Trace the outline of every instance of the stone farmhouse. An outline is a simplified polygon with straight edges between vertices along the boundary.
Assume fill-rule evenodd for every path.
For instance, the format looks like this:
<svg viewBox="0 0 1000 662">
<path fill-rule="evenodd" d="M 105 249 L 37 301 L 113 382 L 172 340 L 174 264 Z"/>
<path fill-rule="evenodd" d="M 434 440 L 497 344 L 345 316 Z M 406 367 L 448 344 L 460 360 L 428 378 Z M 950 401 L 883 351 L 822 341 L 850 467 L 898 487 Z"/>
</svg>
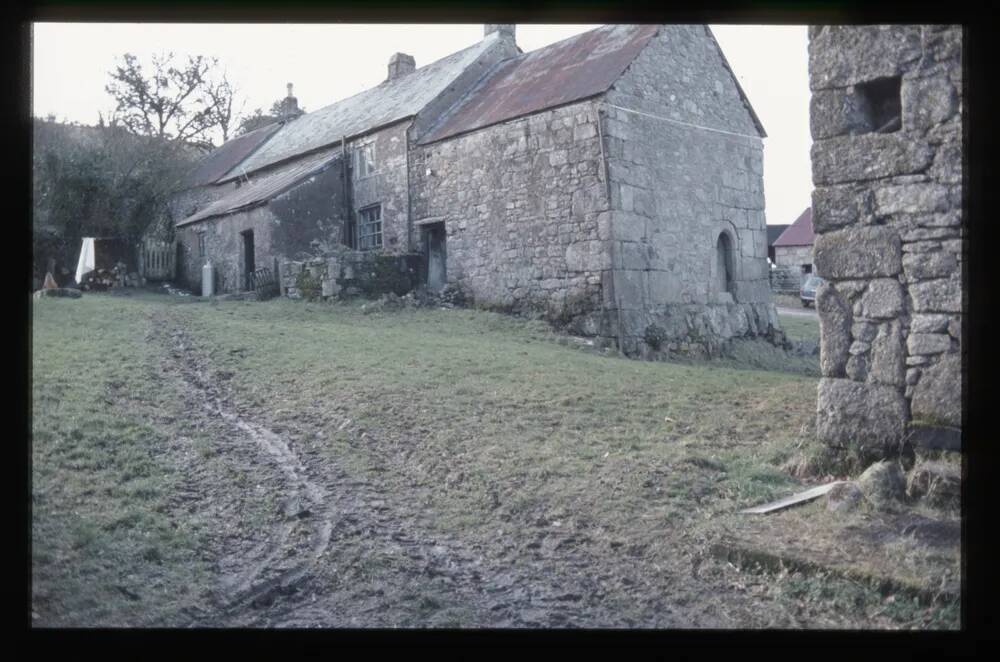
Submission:
<svg viewBox="0 0 1000 662">
<path fill-rule="evenodd" d="M 392 286 L 458 289 L 478 305 L 504 311 L 539 311 L 577 332 L 616 343 L 629 355 L 661 347 L 676 350 L 716 347 L 733 337 L 780 336 L 776 312 L 770 301 L 762 175 L 762 127 L 707 25 L 608 25 L 526 54 L 517 47 L 514 25 L 486 25 L 481 42 L 418 69 L 412 56 L 393 54 L 385 82 L 357 95 L 230 140 L 202 162 L 174 203 L 181 276 L 196 288 L 206 260 L 215 268 L 217 292 L 252 289 L 262 268 L 276 275 L 284 296 L 300 296 L 318 283 L 321 296 L 335 296 L 386 270 L 402 276 Z M 290 92 L 286 107 L 297 108 Z"/>
</svg>

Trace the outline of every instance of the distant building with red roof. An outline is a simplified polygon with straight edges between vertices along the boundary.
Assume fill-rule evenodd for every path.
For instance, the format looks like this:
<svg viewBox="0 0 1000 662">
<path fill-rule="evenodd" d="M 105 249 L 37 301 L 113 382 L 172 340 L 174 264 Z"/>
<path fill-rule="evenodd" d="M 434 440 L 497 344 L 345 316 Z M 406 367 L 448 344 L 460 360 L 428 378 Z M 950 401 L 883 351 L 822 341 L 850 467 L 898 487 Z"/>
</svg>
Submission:
<svg viewBox="0 0 1000 662">
<path fill-rule="evenodd" d="M 810 206 L 803 211 L 797 219 L 789 226 L 781 234 L 772 244 L 774 251 L 774 262 L 777 267 L 796 268 L 802 276 L 813 272 L 813 250 L 814 234 L 812 220 L 812 210 Z"/>
</svg>

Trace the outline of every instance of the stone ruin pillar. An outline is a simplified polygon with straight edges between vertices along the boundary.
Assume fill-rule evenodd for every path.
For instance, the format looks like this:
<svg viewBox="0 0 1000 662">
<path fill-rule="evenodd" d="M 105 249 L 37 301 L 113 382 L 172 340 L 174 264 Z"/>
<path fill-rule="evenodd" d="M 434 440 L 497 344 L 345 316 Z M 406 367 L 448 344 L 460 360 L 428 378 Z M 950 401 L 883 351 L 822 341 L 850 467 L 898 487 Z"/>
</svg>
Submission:
<svg viewBox="0 0 1000 662">
<path fill-rule="evenodd" d="M 809 31 L 810 118 L 812 145 L 814 247 L 816 272 L 828 281 L 816 294 L 821 330 L 821 381 L 818 389 L 817 436 L 826 444 L 875 459 L 893 454 L 907 437 L 932 444 L 955 444 L 960 437 L 962 405 L 963 242 L 962 89 L 962 30 L 960 26 L 894 25 L 890 26 L 810 26 Z"/>
</svg>

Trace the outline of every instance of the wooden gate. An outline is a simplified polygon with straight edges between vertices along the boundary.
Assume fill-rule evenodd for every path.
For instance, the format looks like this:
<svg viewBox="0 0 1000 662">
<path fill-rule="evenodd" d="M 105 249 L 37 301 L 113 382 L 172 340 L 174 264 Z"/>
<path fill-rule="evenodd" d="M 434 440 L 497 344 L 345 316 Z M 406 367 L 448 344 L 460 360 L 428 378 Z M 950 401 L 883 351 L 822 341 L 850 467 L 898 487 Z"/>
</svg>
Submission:
<svg viewBox="0 0 1000 662">
<path fill-rule="evenodd" d="M 140 274 L 148 280 L 171 280 L 175 279 L 176 263 L 176 242 L 170 242 L 161 240 L 145 239 L 140 250 Z"/>
</svg>

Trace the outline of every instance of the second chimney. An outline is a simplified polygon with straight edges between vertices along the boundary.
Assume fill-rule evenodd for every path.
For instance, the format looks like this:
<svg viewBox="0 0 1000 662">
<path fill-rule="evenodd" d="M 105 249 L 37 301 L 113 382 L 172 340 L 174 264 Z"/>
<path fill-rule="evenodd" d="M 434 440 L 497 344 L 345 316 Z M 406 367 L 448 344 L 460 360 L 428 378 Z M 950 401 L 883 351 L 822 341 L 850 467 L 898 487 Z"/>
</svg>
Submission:
<svg viewBox="0 0 1000 662">
<path fill-rule="evenodd" d="M 492 34 L 497 33 L 499 37 L 508 38 L 512 40 L 515 40 L 515 24 L 484 24 L 484 37 L 488 37 Z"/>
<path fill-rule="evenodd" d="M 415 71 L 415 60 L 413 56 L 402 53 L 396 53 L 390 57 L 388 68 L 388 80 L 394 80 Z"/>
</svg>

